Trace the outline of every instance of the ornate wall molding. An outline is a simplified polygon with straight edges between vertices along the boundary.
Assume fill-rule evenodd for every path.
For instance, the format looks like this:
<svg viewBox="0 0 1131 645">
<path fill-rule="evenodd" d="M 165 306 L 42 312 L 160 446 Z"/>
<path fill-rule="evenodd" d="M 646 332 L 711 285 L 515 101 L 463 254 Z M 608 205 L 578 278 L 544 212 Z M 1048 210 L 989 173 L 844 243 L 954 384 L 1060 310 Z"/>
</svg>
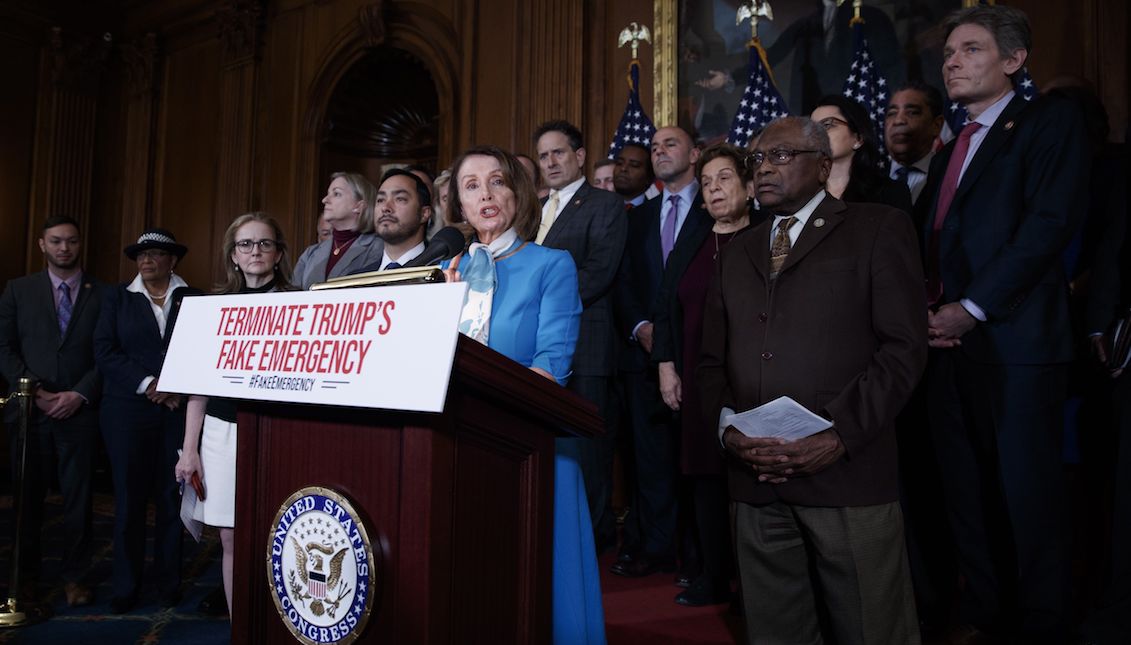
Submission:
<svg viewBox="0 0 1131 645">
<path fill-rule="evenodd" d="M 131 243 L 138 232 L 149 226 L 164 223 L 155 221 L 153 210 L 157 100 L 160 91 L 159 74 L 160 50 L 156 34 L 148 33 L 138 39 L 122 45 L 120 53 L 127 74 L 127 94 L 125 128 L 125 143 L 123 150 L 122 197 L 120 209 L 119 247 Z M 128 275 L 132 267 L 129 260 L 119 255 L 119 273 Z"/>
<path fill-rule="evenodd" d="M 156 81 L 158 49 L 157 36 L 152 31 L 136 41 L 124 44 L 119 48 L 120 54 L 126 69 L 130 95 L 151 94 L 156 90 Z"/>
<path fill-rule="evenodd" d="M 435 86 L 439 104 L 438 165 L 442 167 L 451 161 L 459 138 L 458 127 L 459 82 L 461 65 L 460 38 L 451 18 L 433 7 L 416 2 L 402 5 L 390 4 L 382 10 L 382 44 L 405 51 L 419 59 L 428 70 Z M 294 204 L 316 204 L 324 188 L 324 178 L 319 176 L 319 160 L 325 135 L 326 119 L 333 92 L 352 65 L 364 57 L 372 42 L 362 21 L 374 17 L 373 11 L 361 11 L 357 21 L 344 26 L 320 53 L 316 69 L 304 92 L 304 105 L 300 107 L 300 127 L 294 181 Z M 300 217 L 298 230 L 307 231 L 313 229 L 313 220 Z M 370 4 L 366 9 L 384 4 Z"/>
<path fill-rule="evenodd" d="M 217 160 L 215 211 L 229 217 L 250 209 L 255 138 L 254 116 L 257 104 L 256 83 L 259 71 L 258 55 L 261 48 L 266 18 L 262 0 L 227 0 L 215 15 L 219 24 L 222 47 L 220 82 L 220 117 L 218 139 L 220 145 Z"/>
<path fill-rule="evenodd" d="M 96 120 L 99 92 L 113 40 L 110 34 L 81 34 L 54 27 L 48 30 L 41 49 L 40 84 L 37 100 L 31 179 L 29 190 L 29 213 L 34 221 L 53 214 L 67 214 L 77 219 L 83 229 L 88 229 L 91 208 Z"/>
<path fill-rule="evenodd" d="M 50 65 L 51 81 L 56 88 L 91 95 L 96 94 L 106 67 L 106 62 L 113 44 L 113 38 L 110 33 L 94 36 L 69 32 L 65 33 L 61 27 L 53 27 L 48 30 L 47 43 L 47 54 Z"/>
<path fill-rule="evenodd" d="M 219 36 L 221 40 L 224 65 L 228 66 L 246 64 L 256 58 L 262 42 L 265 20 L 264 12 L 261 0 L 228 0 L 216 11 L 216 19 L 219 25 Z"/>
<path fill-rule="evenodd" d="M 364 6 L 359 11 L 358 19 L 362 37 L 367 46 L 374 47 L 384 43 L 386 35 L 385 22 L 383 12 L 383 0 Z"/>
</svg>

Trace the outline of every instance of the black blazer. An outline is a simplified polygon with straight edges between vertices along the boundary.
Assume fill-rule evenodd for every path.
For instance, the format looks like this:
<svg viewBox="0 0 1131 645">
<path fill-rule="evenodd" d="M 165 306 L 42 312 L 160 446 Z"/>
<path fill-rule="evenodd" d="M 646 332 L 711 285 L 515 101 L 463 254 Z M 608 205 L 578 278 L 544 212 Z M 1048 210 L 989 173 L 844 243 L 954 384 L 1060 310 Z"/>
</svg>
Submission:
<svg viewBox="0 0 1131 645">
<path fill-rule="evenodd" d="M 997 364 L 1045 364 L 1071 361 L 1073 353 L 1069 319 L 1067 281 L 1061 255 L 1086 213 L 1089 157 L 1082 118 L 1073 104 L 1053 97 L 1039 97 L 1030 102 L 1017 95 L 1007 106 L 985 137 L 962 177 L 938 238 L 939 267 L 944 290 L 940 304 L 969 299 L 986 312 L 987 322 L 978 324 L 962 338 L 960 350 L 976 361 Z M 954 140 L 932 159 L 928 182 L 918 203 L 924 208 L 917 218 L 922 224 L 925 243 L 923 258 L 927 258 L 939 189 L 955 144 Z"/>
<path fill-rule="evenodd" d="M 140 382 L 148 376 L 160 376 L 167 347 L 175 325 L 183 297 L 187 295 L 198 295 L 202 291 L 189 287 L 178 288 L 170 294 L 172 302 L 164 336 L 160 334 L 148 300 L 143 294 L 128 291 L 125 284 L 107 290 L 94 337 L 95 358 L 99 369 L 105 379 L 104 391 L 106 397 L 148 404 L 148 399 L 139 396 L 136 392 Z"/>
<path fill-rule="evenodd" d="M 623 200 L 615 193 L 595 188 L 584 181 L 571 200 L 557 217 L 543 242 L 543 246 L 565 250 L 571 254 L 577 268 L 579 292 L 583 308 L 578 339 L 572 363 L 573 375 L 578 376 L 608 376 L 616 366 L 611 293 L 624 250 L 627 229 Z"/>
<path fill-rule="evenodd" d="M 93 347 L 94 328 L 99 317 L 105 286 L 84 272 L 69 325 L 65 334 L 60 334 L 50 277 L 45 270 L 31 275 L 10 280 L 0 298 L 0 372 L 13 389 L 21 376 L 30 377 L 46 390 L 51 392 L 74 391 L 82 395 L 89 404 L 82 407 L 75 416 L 81 417 L 90 413 L 90 409 L 97 405 L 101 394 L 102 380 L 96 368 Z M 5 419 L 15 419 L 16 406 L 6 406 Z M 38 409 L 32 405 L 33 414 Z"/>
<path fill-rule="evenodd" d="M 639 344 L 631 340 L 633 329 L 640 321 L 648 320 L 655 324 L 654 313 L 659 303 L 660 286 L 665 272 L 661 249 L 660 226 L 663 197 L 662 193 L 628 212 L 628 238 L 617 281 L 616 294 L 617 333 L 624 346 L 620 360 L 620 369 L 628 371 L 642 371 L 651 361 Z M 669 259 L 669 265 L 677 250 L 688 244 L 698 225 L 705 223 L 710 228 L 711 217 L 706 210 L 700 189 L 691 205 L 687 218 L 678 235 Z"/>
<path fill-rule="evenodd" d="M 1092 265 L 1086 312 L 1086 333 L 1105 332 L 1118 316 L 1125 315 L 1131 304 L 1131 212 L 1128 208 L 1126 179 L 1130 166 L 1126 145 L 1102 156 L 1103 167 L 1095 166 L 1092 184 L 1092 199 L 1100 199 L 1102 203 L 1092 205 L 1091 212 L 1104 218 Z"/>
<path fill-rule="evenodd" d="M 677 291 L 682 277 L 704 243 L 710 238 L 714 221 L 704 207 L 701 214 L 693 212 L 694 218 L 690 214 L 681 231 L 681 242 L 673 248 L 662 276 L 661 284 L 652 310 L 651 319 L 654 324 L 653 349 L 650 359 L 654 363 L 674 361 L 678 372 L 682 366 L 683 318 Z"/>
<path fill-rule="evenodd" d="M 841 197 L 842 201 L 853 203 L 875 203 L 887 205 L 901 210 L 910 215 L 913 208 L 910 190 L 907 184 L 895 181 L 881 174 L 875 177 L 875 184 L 866 191 L 861 190 L 850 178 L 848 186 Z"/>
</svg>

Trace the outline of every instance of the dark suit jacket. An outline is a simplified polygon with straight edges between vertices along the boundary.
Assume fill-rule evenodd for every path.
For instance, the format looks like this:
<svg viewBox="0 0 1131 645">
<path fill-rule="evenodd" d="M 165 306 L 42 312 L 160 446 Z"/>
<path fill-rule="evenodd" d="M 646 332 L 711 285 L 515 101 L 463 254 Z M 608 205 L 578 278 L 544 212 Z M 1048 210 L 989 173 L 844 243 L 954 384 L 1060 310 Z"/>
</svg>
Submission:
<svg viewBox="0 0 1131 645">
<path fill-rule="evenodd" d="M 903 212 L 875 204 L 846 204 L 826 195 L 807 223 L 787 259 L 772 291 L 768 278 L 772 218 L 735 238 L 720 254 L 719 271 L 707 294 L 701 361 L 697 373 L 708 427 L 716 427 L 722 406 L 742 412 L 787 394 L 806 408 L 831 418 L 847 453 L 821 473 L 775 485 L 759 483 L 747 465 L 730 464 L 730 493 L 735 500 L 756 504 L 775 501 L 814 506 L 856 506 L 895 502 L 898 498 L 894 420 L 921 376 L 926 360 L 927 340 L 921 265 L 912 224 Z"/>
<path fill-rule="evenodd" d="M 1096 166 L 1093 173 L 1103 178 L 1099 183 L 1093 179 L 1092 200 L 1101 199 L 1101 203 L 1093 205 L 1092 212 L 1104 217 L 1101 234 L 1095 248 L 1095 256 L 1092 265 L 1086 313 L 1086 333 L 1106 332 L 1116 318 L 1125 315 L 1131 304 L 1131 211 L 1128 207 L 1128 200 L 1126 180 L 1131 166 L 1126 145 L 1117 152 L 1112 151 L 1102 157 L 1104 167 Z"/>
<path fill-rule="evenodd" d="M 630 340 L 635 326 L 644 319 L 655 323 L 654 313 L 659 303 L 658 297 L 665 268 L 662 258 L 660 228 L 663 194 L 649 200 L 628 212 L 628 236 L 616 286 L 617 333 L 624 346 L 620 360 L 620 369 L 630 371 L 643 371 L 651 360 L 638 343 Z M 704 206 L 702 191 L 698 191 L 677 237 L 671 255 L 688 244 L 704 225 L 709 229 L 713 221 Z"/>
<path fill-rule="evenodd" d="M 69 325 L 64 336 L 60 333 L 50 278 L 45 271 L 11 280 L 0 297 L 0 372 L 13 389 L 21 376 L 30 377 L 46 390 L 51 392 L 74 391 L 84 396 L 87 402 L 73 418 L 93 415 L 91 409 L 99 403 L 102 380 L 95 366 L 93 346 L 93 334 L 99 316 L 104 290 L 103 285 L 84 272 Z M 5 415 L 6 420 L 15 420 L 16 406 L 8 406 Z M 33 415 L 39 409 L 32 405 Z"/>
<path fill-rule="evenodd" d="M 967 298 L 984 310 L 988 319 L 963 336 L 961 350 L 974 361 L 998 364 L 1047 364 L 1072 360 L 1067 284 L 1061 256 L 1086 211 L 1089 158 L 1082 119 L 1074 106 L 1064 100 L 1041 96 L 1028 103 L 1018 94 L 998 118 L 964 172 L 938 238 L 939 265 L 944 291 L 940 304 Z M 928 182 L 918 202 L 924 237 L 928 246 L 940 187 L 955 144 L 951 141 L 932 161 Z"/>
<path fill-rule="evenodd" d="M 711 237 L 714 220 L 703 207 L 702 213 L 693 218 L 690 214 L 681 231 L 681 238 L 669 256 L 649 319 L 654 322 L 652 362 L 657 363 L 671 361 L 676 363 L 677 371 L 682 369 L 683 319 L 677 291 L 682 277 L 702 246 Z"/>
<path fill-rule="evenodd" d="M 611 294 L 624 249 L 627 229 L 623 200 L 615 193 L 595 188 L 584 182 L 556 219 L 541 245 L 569 251 L 577 268 L 579 292 L 583 308 L 578 339 L 573 359 L 573 376 L 608 376 L 616 366 Z"/>
<path fill-rule="evenodd" d="M 887 205 L 902 210 L 910 215 L 913 208 L 911 194 L 907 184 L 895 181 L 882 175 L 877 178 L 876 184 L 867 192 L 860 190 L 858 185 L 851 181 L 841 197 L 842 201 L 853 203 L 875 203 Z"/>
<path fill-rule="evenodd" d="M 184 296 L 201 294 L 200 290 L 187 287 L 178 288 L 170 295 L 172 302 L 164 336 L 161 335 L 148 300 L 144 295 L 127 291 L 125 284 L 107 290 L 94 337 L 95 356 L 99 370 L 105 379 L 104 392 L 107 399 L 120 399 L 126 402 L 135 402 L 144 410 L 154 406 L 145 397 L 136 393 L 139 383 L 148 376 L 160 377 L 166 351 Z"/>
</svg>

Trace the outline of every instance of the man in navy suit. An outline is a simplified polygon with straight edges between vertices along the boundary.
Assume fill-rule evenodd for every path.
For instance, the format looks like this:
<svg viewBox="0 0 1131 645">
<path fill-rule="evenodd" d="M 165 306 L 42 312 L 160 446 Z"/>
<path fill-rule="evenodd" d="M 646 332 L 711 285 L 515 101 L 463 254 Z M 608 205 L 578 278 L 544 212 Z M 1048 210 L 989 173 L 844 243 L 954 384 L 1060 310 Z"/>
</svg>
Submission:
<svg viewBox="0 0 1131 645">
<path fill-rule="evenodd" d="M 660 398 L 657 372 L 650 359 L 653 334 L 652 317 L 668 255 L 688 231 L 713 221 L 706 212 L 693 169 L 700 154 L 690 135 L 679 127 L 662 127 L 652 136 L 651 161 L 656 175 L 664 185 L 662 193 L 630 212 L 628 241 L 617 286 L 618 331 L 624 345 L 620 362 L 620 375 L 633 455 L 632 500 L 621 551 L 611 570 L 615 574 L 632 577 L 675 568 L 677 430 L 671 412 Z"/>
<path fill-rule="evenodd" d="M 36 387 L 28 430 L 27 462 L 24 477 L 25 492 L 24 525 L 20 550 L 22 569 L 27 581 L 24 591 L 34 594 L 40 566 L 40 536 L 44 499 L 52 477 L 51 466 L 55 464 L 63 499 L 63 543 L 62 574 L 66 599 L 70 606 L 89 605 L 93 600 L 92 590 L 80 580 L 90 566 L 91 526 L 91 474 L 98 433 L 98 405 L 102 381 L 95 367 L 93 337 L 100 310 L 103 287 L 83 271 L 80 264 L 82 243 L 78 223 L 66 216 L 47 219 L 38 242 L 47 263 L 47 270 L 10 281 L 0 297 L 0 369 L 5 380 L 13 387 L 22 376 L 31 378 Z M 19 455 L 14 406 L 7 411 L 13 458 Z"/>
<path fill-rule="evenodd" d="M 1032 41 L 1027 17 L 1017 9 L 991 5 L 964 9 L 947 19 L 943 74 L 948 95 L 968 110 L 969 124 L 932 161 L 929 182 L 918 204 L 923 207 L 930 346 L 935 347 L 928 371 L 927 391 L 931 430 L 943 474 L 947 510 L 965 584 L 961 605 L 962 618 L 975 630 L 1032 642 L 1063 642 L 1068 579 L 1067 526 L 1060 447 L 1068 363 L 1072 357 L 1066 280 L 1060 256 L 1085 211 L 1088 155 L 1082 119 L 1071 104 L 1045 97 L 1028 102 L 1014 92 L 1012 78 L 1024 67 Z"/>
<path fill-rule="evenodd" d="M 611 381 L 616 362 L 611 294 L 624 248 L 627 228 L 623 200 L 615 193 L 590 186 L 584 175 L 586 153 L 581 132 L 567 121 L 551 121 L 541 125 L 535 134 L 538 162 L 550 193 L 542 202 L 542 217 L 537 242 L 546 247 L 562 249 L 570 253 L 577 268 L 579 292 L 583 308 L 568 387 L 595 404 L 606 423 L 606 436 L 593 439 L 562 439 L 558 441 L 558 451 L 575 457 L 582 470 L 593 524 L 599 543 L 614 535 L 615 527 L 611 509 L 613 442 L 613 411 Z"/>
</svg>

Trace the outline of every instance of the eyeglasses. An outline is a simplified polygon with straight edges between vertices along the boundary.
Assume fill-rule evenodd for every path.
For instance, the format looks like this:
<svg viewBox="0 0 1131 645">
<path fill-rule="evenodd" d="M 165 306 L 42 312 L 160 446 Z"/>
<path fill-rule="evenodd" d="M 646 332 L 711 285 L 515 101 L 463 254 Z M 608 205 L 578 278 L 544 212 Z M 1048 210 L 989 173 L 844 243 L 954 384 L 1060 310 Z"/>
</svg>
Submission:
<svg viewBox="0 0 1131 645">
<path fill-rule="evenodd" d="M 169 256 L 169 252 L 162 250 L 151 249 L 140 251 L 136 254 L 136 260 L 160 260 Z"/>
<path fill-rule="evenodd" d="M 839 125 L 848 126 L 848 122 L 842 119 L 835 117 L 828 117 L 818 122 L 821 125 L 828 131 Z"/>
<path fill-rule="evenodd" d="M 243 254 L 249 254 L 253 252 L 253 248 L 257 246 L 262 253 L 269 253 L 275 250 L 278 246 L 275 240 L 265 239 L 258 240 L 244 239 L 236 242 L 235 246 L 238 251 Z"/>
<path fill-rule="evenodd" d="M 820 151 L 814 150 L 775 149 L 768 152 L 756 151 L 752 152 L 747 158 L 747 162 L 751 168 L 755 170 L 759 168 L 765 160 L 769 160 L 771 164 L 779 166 L 789 164 L 796 155 L 806 153 L 817 153 Z"/>
</svg>

